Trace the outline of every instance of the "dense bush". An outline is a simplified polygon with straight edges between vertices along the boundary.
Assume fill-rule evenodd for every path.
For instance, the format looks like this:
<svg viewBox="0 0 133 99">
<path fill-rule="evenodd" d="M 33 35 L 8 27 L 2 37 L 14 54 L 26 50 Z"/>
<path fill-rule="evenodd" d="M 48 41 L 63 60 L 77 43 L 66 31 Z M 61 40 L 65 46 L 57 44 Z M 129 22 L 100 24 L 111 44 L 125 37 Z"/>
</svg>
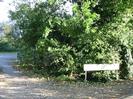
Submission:
<svg viewBox="0 0 133 99">
<path fill-rule="evenodd" d="M 121 68 L 120 72 L 121 78 L 128 78 L 129 73 L 128 66 L 128 62 L 129 64 L 127 53 L 128 55 L 128 49 L 131 49 L 133 47 L 132 44 L 132 18 L 133 20 L 131 6 L 125 7 L 125 9 L 115 8 L 116 6 L 111 7 L 107 5 L 107 9 L 102 6 L 104 0 L 102 0 L 98 3 L 91 0 L 86 1 L 82 1 L 79 6 L 76 2 L 73 6 L 73 15 L 69 15 L 65 12 L 61 13 L 60 7 L 63 3 L 62 1 L 54 0 L 49 0 L 45 2 L 35 3 L 33 7 L 27 3 L 20 4 L 15 12 L 11 12 L 11 17 L 13 21 L 14 19 L 19 30 L 20 30 L 19 35 L 16 39 L 19 43 L 17 43 L 18 48 L 20 52 L 19 57 L 21 66 L 31 69 L 38 70 L 44 70 L 44 72 L 51 76 L 58 76 L 72 78 L 80 77 L 83 72 L 83 64 L 88 63 L 121 63 Z M 111 78 L 115 78 L 115 72 L 103 72 L 94 74 L 94 76 L 98 75 L 105 76 L 109 79 Z M 110 14 L 114 13 L 118 16 L 108 16 L 109 19 L 106 18 L 108 12 Z M 102 10 L 106 11 L 103 15 Z M 123 3 L 118 6 L 121 7 Z M 113 11 L 110 9 L 114 9 Z M 101 7 L 101 9 L 98 8 Z M 101 14 L 101 19 L 100 17 Z M 130 55 L 132 58 L 131 54 Z"/>
</svg>

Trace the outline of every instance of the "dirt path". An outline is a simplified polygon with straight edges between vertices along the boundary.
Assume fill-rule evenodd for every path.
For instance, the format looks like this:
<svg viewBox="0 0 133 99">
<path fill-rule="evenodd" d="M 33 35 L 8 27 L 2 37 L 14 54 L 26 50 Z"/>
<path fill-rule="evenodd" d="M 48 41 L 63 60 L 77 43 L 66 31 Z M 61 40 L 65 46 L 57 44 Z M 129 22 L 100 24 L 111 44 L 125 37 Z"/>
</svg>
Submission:
<svg viewBox="0 0 133 99">
<path fill-rule="evenodd" d="M 56 83 L 52 81 L 47 81 L 43 79 L 31 78 L 22 75 L 22 73 L 12 68 L 12 63 L 16 58 L 16 54 L 14 53 L 3 53 L 5 54 L 0 54 L 0 70 L 4 72 L 0 74 L 0 99 L 133 99 L 133 83 L 132 81 L 116 82 L 109 86 L 102 86 L 96 87 L 97 85 L 95 86 L 87 85 L 82 86 L 82 84 L 77 84 L 77 83 L 69 85 L 70 84 L 57 83 L 56 81 Z"/>
</svg>

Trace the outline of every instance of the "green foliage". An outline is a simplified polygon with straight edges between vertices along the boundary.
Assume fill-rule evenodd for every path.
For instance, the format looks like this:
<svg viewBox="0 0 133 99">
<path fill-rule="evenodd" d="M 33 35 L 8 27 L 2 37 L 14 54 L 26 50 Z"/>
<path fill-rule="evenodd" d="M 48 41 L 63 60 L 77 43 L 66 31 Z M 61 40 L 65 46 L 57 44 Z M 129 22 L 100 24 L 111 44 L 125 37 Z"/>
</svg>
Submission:
<svg viewBox="0 0 133 99">
<path fill-rule="evenodd" d="M 19 5 L 16 11 L 10 11 L 12 21 L 15 20 L 19 33 L 17 32 L 19 36 L 14 40 L 19 43 L 16 44 L 20 52 L 19 58 L 20 60 L 21 66 L 25 67 L 29 69 L 37 70 L 44 70 L 44 72 L 51 76 L 56 76 L 60 77 L 64 79 L 74 79 L 79 77 L 83 72 L 83 64 L 88 63 L 121 63 L 121 68 L 120 72 L 121 78 L 127 78 L 129 72 L 128 67 L 128 60 L 126 56 L 128 54 L 127 50 L 133 48 L 132 41 L 133 43 L 132 26 L 133 26 L 132 7 L 128 0 L 125 2 L 122 0 L 122 2 L 118 2 L 121 0 L 114 0 L 110 2 L 110 0 L 104 1 L 106 0 L 101 0 L 97 3 L 95 0 L 91 0 L 83 1 L 77 4 L 77 3 L 73 4 L 73 16 L 68 15 L 63 13 L 63 15 L 60 10 L 60 6 L 64 2 L 61 0 L 47 0 L 49 1 L 35 3 L 33 7 L 29 3 L 24 3 Z M 115 72 L 103 72 L 94 74 L 99 78 L 104 77 L 108 79 L 115 78 Z"/>
<path fill-rule="evenodd" d="M 114 49 L 118 51 L 121 62 L 120 74 L 121 78 L 129 78 L 129 76 L 132 71 L 129 71 L 129 67 L 131 66 L 131 61 L 133 61 L 132 59 L 131 50 L 130 50 L 133 46 L 132 41 L 133 43 L 133 35 L 132 26 L 133 28 L 132 19 L 133 19 L 132 14 L 132 7 L 127 7 L 129 8 L 125 8 L 124 11 L 118 13 L 116 17 L 114 17 L 110 23 L 106 24 L 102 31 L 102 33 L 106 32 L 105 37 L 110 44 L 111 44 Z M 129 50 L 131 51 L 128 51 Z"/>
<path fill-rule="evenodd" d="M 0 35 L 0 51 L 15 51 L 15 49 L 13 45 L 12 37 L 10 36 L 11 30 L 12 32 L 11 26 L 6 23 L 2 23 L 0 27 L 1 28 Z"/>
</svg>

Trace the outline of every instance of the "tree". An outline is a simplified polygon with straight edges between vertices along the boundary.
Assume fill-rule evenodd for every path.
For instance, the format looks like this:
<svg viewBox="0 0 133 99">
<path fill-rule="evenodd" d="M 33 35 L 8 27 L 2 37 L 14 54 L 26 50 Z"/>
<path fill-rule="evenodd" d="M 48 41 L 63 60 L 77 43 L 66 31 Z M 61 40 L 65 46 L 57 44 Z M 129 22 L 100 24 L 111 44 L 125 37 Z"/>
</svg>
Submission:
<svg viewBox="0 0 133 99">
<path fill-rule="evenodd" d="M 1 26 L 0 41 L 0 51 L 14 51 L 15 50 L 13 46 L 13 43 L 11 33 L 12 30 L 11 25 L 10 25 L 7 23 L 2 23 Z"/>
<path fill-rule="evenodd" d="M 133 38 L 132 27 L 133 27 L 132 22 L 133 17 L 132 16 L 132 1 L 128 0 L 127 1 L 115 0 L 110 2 L 107 0 L 108 1 L 101 0 L 99 4 L 95 9 L 96 9 L 96 13 L 97 11 L 101 16 L 101 20 L 98 22 L 102 25 L 100 25 L 102 35 L 104 32 L 104 35 L 103 35 L 108 41 L 109 45 L 111 45 L 114 49 L 118 51 L 120 57 L 121 63 L 121 67 L 120 72 L 121 78 L 129 78 L 129 74 L 131 77 L 132 72 L 131 72 L 130 68 L 132 68 L 131 63 L 132 65 L 132 57 L 131 50 L 133 46 L 131 42 L 132 42 Z"/>
<path fill-rule="evenodd" d="M 133 48 L 132 41 L 132 10 L 132 3 L 129 3 L 129 1 L 114 0 L 109 2 L 109 0 L 105 1 L 101 0 L 98 2 L 94 0 L 84 0 L 73 4 L 73 16 L 60 12 L 60 7 L 63 3 L 63 1 L 53 0 L 49 0 L 44 2 L 37 2 L 32 6 L 28 3 L 23 3 L 19 5 L 16 11 L 11 11 L 11 16 L 12 20 L 15 20 L 17 29 L 19 30 L 18 34 L 19 36 L 16 40 L 20 42 L 17 45 L 20 51 L 20 62 L 23 64 L 20 66 L 24 66 L 36 70 L 43 70 L 44 73 L 53 76 L 61 76 L 71 78 L 76 78 L 75 74 L 79 76 L 83 73 L 83 64 L 88 63 L 110 63 L 117 62 L 122 64 L 120 71 L 121 78 L 128 78 L 129 72 L 127 64 L 128 60 L 126 56 L 129 52 L 131 57 L 131 50 L 127 50 Z M 103 75 L 110 79 L 115 73 L 110 72 L 110 73 L 103 72 L 97 75 Z"/>
</svg>

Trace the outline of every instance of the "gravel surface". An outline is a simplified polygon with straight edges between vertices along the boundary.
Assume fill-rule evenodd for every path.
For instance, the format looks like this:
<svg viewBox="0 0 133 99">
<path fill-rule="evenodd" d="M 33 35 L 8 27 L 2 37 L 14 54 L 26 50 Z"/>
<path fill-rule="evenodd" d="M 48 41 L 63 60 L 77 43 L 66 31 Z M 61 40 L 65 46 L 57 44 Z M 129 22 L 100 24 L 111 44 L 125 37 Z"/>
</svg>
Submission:
<svg viewBox="0 0 133 99">
<path fill-rule="evenodd" d="M 16 70 L 12 68 L 13 61 L 15 61 L 16 57 L 16 53 L 1 53 L 0 56 L 0 99 L 133 99 L 133 81 L 122 81 L 112 82 L 108 84 L 104 85 L 99 85 L 95 84 L 92 85 L 88 83 L 74 83 L 70 84 L 62 82 L 47 81 L 46 79 L 31 78 L 23 75 L 21 72 Z"/>
</svg>

